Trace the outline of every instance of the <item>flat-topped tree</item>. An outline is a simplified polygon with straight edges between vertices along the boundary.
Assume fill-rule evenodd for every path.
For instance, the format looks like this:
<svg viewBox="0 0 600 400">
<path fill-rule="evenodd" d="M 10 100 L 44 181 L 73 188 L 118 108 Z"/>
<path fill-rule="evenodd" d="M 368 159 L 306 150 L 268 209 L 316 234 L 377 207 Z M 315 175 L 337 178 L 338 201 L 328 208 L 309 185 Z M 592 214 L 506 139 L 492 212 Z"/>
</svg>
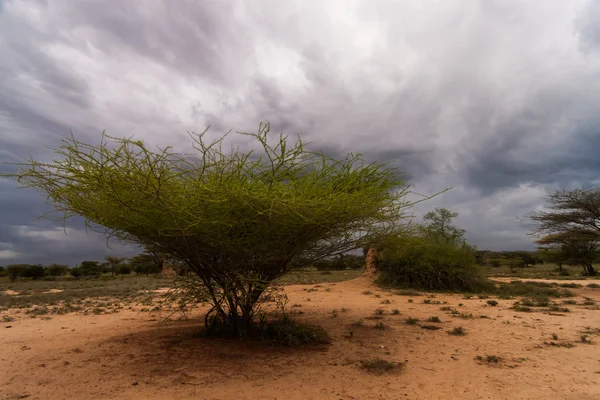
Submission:
<svg viewBox="0 0 600 400">
<path fill-rule="evenodd" d="M 596 275 L 593 263 L 598 257 L 598 250 L 600 246 L 600 189 L 590 188 L 589 189 L 559 190 L 549 195 L 547 199 L 551 210 L 534 212 L 525 217 L 535 223 L 531 234 L 537 238 L 536 243 L 540 245 L 542 249 L 560 250 L 565 257 L 567 262 L 583 265 L 585 275 Z"/>
<path fill-rule="evenodd" d="M 78 215 L 84 217 L 88 225 L 103 232 L 108 236 L 150 247 L 186 264 L 199 283 L 192 293 L 213 305 L 206 318 L 207 324 L 224 324 L 237 334 L 244 335 L 251 326 L 258 302 L 271 281 L 291 271 L 328 256 L 359 248 L 403 227 L 407 221 L 406 208 L 411 205 L 404 199 L 408 188 L 394 169 L 379 163 L 365 163 L 359 154 L 350 154 L 342 159 L 331 158 L 321 153 L 309 151 L 299 138 L 293 141 L 281 134 L 273 145 L 268 137 L 269 124 L 261 124 L 258 133 L 239 133 L 250 137 L 259 145 L 261 152 L 222 149 L 225 137 L 207 142 L 205 133 L 192 135 L 194 154 L 178 154 L 169 147 L 152 151 L 141 141 L 114 138 L 104 135 L 99 145 L 81 143 L 71 136 L 56 151 L 60 159 L 51 163 L 42 163 L 31 159 L 21 165 L 17 174 L 11 174 L 24 186 L 38 189 L 47 195 L 48 202 L 65 218 Z"/>
</svg>

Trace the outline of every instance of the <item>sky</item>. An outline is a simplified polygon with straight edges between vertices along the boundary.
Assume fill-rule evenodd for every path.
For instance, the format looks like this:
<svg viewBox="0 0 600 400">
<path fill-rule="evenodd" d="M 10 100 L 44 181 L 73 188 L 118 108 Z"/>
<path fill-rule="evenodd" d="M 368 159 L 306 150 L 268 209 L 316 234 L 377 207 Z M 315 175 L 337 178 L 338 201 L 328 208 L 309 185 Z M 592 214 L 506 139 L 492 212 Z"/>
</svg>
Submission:
<svg viewBox="0 0 600 400">
<path fill-rule="evenodd" d="M 269 121 L 273 131 L 297 135 L 334 155 L 360 151 L 368 159 L 389 162 L 404 172 L 413 191 L 430 195 L 449 187 L 453 189 L 414 208 L 417 216 L 439 205 L 459 213 L 455 223 L 466 230 L 467 240 L 481 249 L 503 250 L 535 249 L 527 227 L 517 217 L 543 208 L 545 195 L 560 188 L 600 186 L 600 2 L 593 0 L 510 0 L 293 0 L 121 1 L 113 3 L 102 0 L 0 0 L 0 162 L 18 162 L 31 155 L 38 160 L 51 160 L 53 148 L 72 131 L 78 140 L 98 143 L 102 129 L 112 136 L 133 136 L 153 145 L 172 145 L 185 150 L 190 143 L 188 131 L 203 131 L 209 124 L 213 135 L 233 131 L 256 131 L 260 121 Z M 109 249 L 103 236 L 86 232 L 80 220 L 69 222 L 66 227 L 37 217 L 52 209 L 42 194 L 0 177 L 0 265 L 19 262 L 76 264 L 84 260 L 99 260 L 108 255 L 133 256 L 138 250 L 132 245 L 113 243 Z"/>
</svg>

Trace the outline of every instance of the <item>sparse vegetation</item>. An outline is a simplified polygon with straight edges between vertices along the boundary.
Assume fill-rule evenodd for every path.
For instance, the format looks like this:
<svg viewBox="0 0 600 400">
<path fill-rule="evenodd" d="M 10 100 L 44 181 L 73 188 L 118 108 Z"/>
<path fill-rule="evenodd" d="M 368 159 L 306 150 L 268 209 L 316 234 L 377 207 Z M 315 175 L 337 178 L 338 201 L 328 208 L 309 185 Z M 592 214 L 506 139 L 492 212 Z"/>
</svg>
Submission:
<svg viewBox="0 0 600 400">
<path fill-rule="evenodd" d="M 429 322 L 440 323 L 441 321 L 439 317 L 435 316 L 432 316 L 428 318 L 428 320 Z"/>
<path fill-rule="evenodd" d="M 486 303 L 489 305 L 494 307 L 498 305 L 498 302 L 495 300 L 488 300 Z"/>
<path fill-rule="evenodd" d="M 448 332 L 448 334 L 456 336 L 462 336 L 466 335 L 466 332 L 464 328 L 460 326 L 453 328 L 452 330 Z"/>
<path fill-rule="evenodd" d="M 365 361 L 360 361 L 360 367 L 365 370 L 372 373 L 380 374 L 392 371 L 401 368 L 402 364 L 388 361 L 378 358 L 373 359 Z"/>
<path fill-rule="evenodd" d="M 410 317 L 406 319 L 406 324 L 411 325 L 416 325 L 419 320 L 416 318 L 415 318 Z"/>
<path fill-rule="evenodd" d="M 382 330 L 386 328 L 385 324 L 382 322 L 380 321 L 376 323 L 375 326 L 376 329 Z"/>
</svg>

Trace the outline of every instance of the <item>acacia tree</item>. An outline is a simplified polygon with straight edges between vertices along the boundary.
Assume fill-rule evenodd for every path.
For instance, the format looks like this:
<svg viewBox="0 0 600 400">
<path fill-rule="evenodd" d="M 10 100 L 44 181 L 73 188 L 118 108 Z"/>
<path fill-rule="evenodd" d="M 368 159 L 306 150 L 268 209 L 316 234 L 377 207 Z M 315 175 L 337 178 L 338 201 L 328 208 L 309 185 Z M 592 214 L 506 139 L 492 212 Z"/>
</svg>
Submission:
<svg viewBox="0 0 600 400">
<path fill-rule="evenodd" d="M 111 273 L 111 276 L 114 276 L 118 269 L 119 265 L 125 261 L 126 259 L 122 257 L 112 256 L 106 256 L 105 259 L 109 265 Z"/>
<path fill-rule="evenodd" d="M 571 191 L 560 190 L 548 195 L 547 200 L 550 204 L 550 211 L 541 211 L 530 214 L 526 218 L 534 222 L 535 226 L 531 234 L 539 238 L 536 242 L 544 248 L 559 249 L 567 256 L 568 261 L 583 266 L 585 275 L 596 275 L 593 265 L 600 242 L 600 189 L 576 189 Z"/>
<path fill-rule="evenodd" d="M 437 208 L 427 213 L 423 217 L 423 224 L 421 228 L 422 234 L 428 239 L 438 244 L 449 244 L 459 246 L 465 243 L 464 236 L 465 230 L 464 230 L 453 225 L 453 221 L 459 214 L 444 208 Z"/>
<path fill-rule="evenodd" d="M 46 164 L 29 158 L 13 176 L 24 186 L 41 190 L 63 219 L 78 215 L 84 217 L 88 226 L 112 237 L 155 249 L 185 264 L 195 277 L 195 284 L 185 286 L 197 301 L 207 301 L 212 305 L 205 318 L 207 325 L 223 324 L 237 334 L 244 335 L 251 326 L 259 302 L 270 282 L 288 272 L 329 256 L 365 246 L 405 225 L 409 203 L 405 199 L 408 188 L 394 169 L 384 164 L 364 162 L 360 154 L 350 154 L 342 159 L 335 159 L 318 152 L 309 151 L 299 138 L 294 142 L 284 135 L 273 141 L 268 140 L 269 124 L 261 124 L 257 133 L 242 133 L 258 143 L 260 151 L 223 150 L 224 136 L 214 141 L 207 140 L 205 134 L 192 134 L 194 154 L 178 154 L 169 147 L 152 151 L 141 141 L 113 138 L 103 134 L 100 145 L 81 143 L 71 135 L 56 152 L 60 159 Z"/>
</svg>

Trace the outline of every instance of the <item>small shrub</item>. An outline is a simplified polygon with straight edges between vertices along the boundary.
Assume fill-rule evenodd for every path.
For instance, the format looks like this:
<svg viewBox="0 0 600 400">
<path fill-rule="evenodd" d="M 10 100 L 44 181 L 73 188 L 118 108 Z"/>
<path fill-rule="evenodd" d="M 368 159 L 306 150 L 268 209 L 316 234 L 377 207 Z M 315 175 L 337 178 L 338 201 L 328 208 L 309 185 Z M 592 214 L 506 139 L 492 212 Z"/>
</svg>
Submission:
<svg viewBox="0 0 600 400">
<path fill-rule="evenodd" d="M 558 340 L 558 335 L 555 333 L 552 334 L 552 339 L 554 340 Z"/>
<path fill-rule="evenodd" d="M 393 309 L 392 312 L 393 315 L 400 315 L 400 311 L 397 309 Z"/>
<path fill-rule="evenodd" d="M 489 295 L 485 294 L 482 294 L 478 295 L 478 298 L 481 299 L 488 299 L 489 297 Z"/>
<path fill-rule="evenodd" d="M 438 330 L 442 329 L 441 327 L 433 325 L 422 325 L 421 327 L 422 329 L 431 330 Z"/>
<path fill-rule="evenodd" d="M 391 301 L 388 299 L 384 300 L 383 300 L 379 303 L 382 304 L 391 304 Z"/>
<path fill-rule="evenodd" d="M 582 303 L 582 305 L 591 306 L 596 304 L 596 300 L 595 302 L 592 298 L 585 297 L 585 299 Z"/>
<path fill-rule="evenodd" d="M 364 324 L 364 320 L 362 319 L 360 319 L 353 323 L 354 326 L 363 326 Z"/>
<path fill-rule="evenodd" d="M 447 333 L 453 335 L 458 336 L 462 336 L 466 335 L 466 332 L 463 327 L 459 326 L 460 327 L 456 327 L 452 330 Z"/>
<path fill-rule="evenodd" d="M 379 294 L 375 294 L 374 297 L 377 298 L 381 298 L 381 295 Z"/>
<path fill-rule="evenodd" d="M 386 312 L 384 311 L 386 310 L 379 308 L 375 310 L 375 314 L 378 315 L 382 315 Z"/>
<path fill-rule="evenodd" d="M 583 343 L 587 344 L 591 344 L 592 343 L 591 339 L 589 339 L 588 335 L 581 335 L 580 337 L 580 341 Z"/>
<path fill-rule="evenodd" d="M 369 372 L 379 374 L 392 371 L 400 367 L 403 364 L 400 364 L 384 360 L 379 358 L 376 358 L 371 360 L 365 361 L 360 361 L 361 364 L 361 368 L 366 370 Z"/>
<path fill-rule="evenodd" d="M 518 312 L 530 312 L 533 310 L 529 307 L 527 306 L 522 306 L 517 303 L 516 302 L 512 309 Z"/>
<path fill-rule="evenodd" d="M 15 318 L 11 316 L 7 315 L 3 315 L 2 318 L 2 322 L 11 322 L 15 320 Z"/>
<path fill-rule="evenodd" d="M 367 290 L 366 290 L 362 292 L 362 294 L 367 295 L 371 295 L 372 293 L 371 291 Z"/>
<path fill-rule="evenodd" d="M 571 299 L 569 300 L 565 300 L 564 299 L 563 304 L 573 305 L 577 304 L 577 301 Z"/>
<path fill-rule="evenodd" d="M 442 321 L 438 318 L 440 317 L 435 316 L 431 316 L 428 320 L 430 322 L 439 323 Z"/>
<path fill-rule="evenodd" d="M 486 303 L 489 305 L 494 307 L 498 305 L 498 302 L 495 300 L 488 300 Z"/>
<path fill-rule="evenodd" d="M 448 306 L 447 306 L 440 307 L 440 310 L 443 311 L 452 311 L 453 309 L 452 307 Z"/>
<path fill-rule="evenodd" d="M 375 324 L 375 328 L 381 330 L 385 329 L 385 325 L 384 323 L 380 321 Z"/>
<path fill-rule="evenodd" d="M 582 286 L 581 284 L 573 283 L 563 283 L 558 285 L 558 286 L 564 288 L 581 288 Z"/>
<path fill-rule="evenodd" d="M 429 299 L 424 299 L 423 302 L 423 304 L 431 304 L 431 300 Z"/>
<path fill-rule="evenodd" d="M 486 357 L 486 361 L 489 363 L 498 363 L 500 360 L 500 358 L 494 355 L 487 355 Z"/>
<path fill-rule="evenodd" d="M 412 299 L 408 299 L 408 303 L 412 303 L 415 301 Z"/>
<path fill-rule="evenodd" d="M 600 288 L 600 284 L 595 283 L 591 283 L 586 286 L 589 288 Z"/>
<path fill-rule="evenodd" d="M 419 292 L 415 290 L 409 289 L 402 289 L 395 292 L 396 295 L 405 296 L 420 296 L 423 295 Z"/>
<path fill-rule="evenodd" d="M 320 327 L 301 323 L 286 315 L 274 321 L 268 323 L 262 331 L 263 339 L 279 344 L 290 346 L 298 345 L 321 344 L 328 344 L 331 340 L 326 331 Z"/>
<path fill-rule="evenodd" d="M 419 320 L 416 318 L 409 317 L 408 319 L 407 317 L 406 324 L 411 325 L 416 325 Z"/>
</svg>

